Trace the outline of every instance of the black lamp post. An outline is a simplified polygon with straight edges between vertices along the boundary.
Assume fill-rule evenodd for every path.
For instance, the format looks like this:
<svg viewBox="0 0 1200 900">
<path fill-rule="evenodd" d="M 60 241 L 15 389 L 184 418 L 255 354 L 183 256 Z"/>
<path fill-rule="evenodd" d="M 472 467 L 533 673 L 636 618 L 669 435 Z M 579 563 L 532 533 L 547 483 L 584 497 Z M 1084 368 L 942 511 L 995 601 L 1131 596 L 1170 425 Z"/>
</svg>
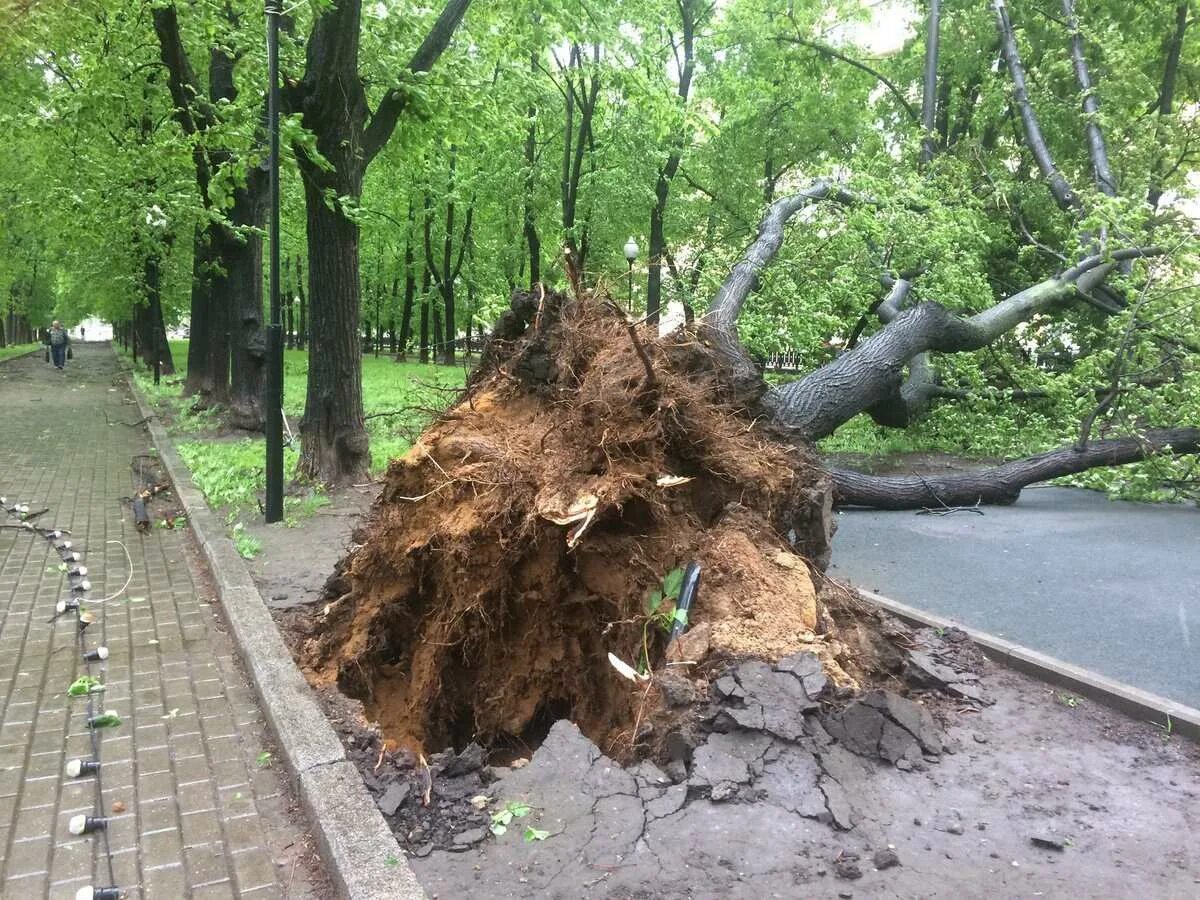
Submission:
<svg viewBox="0 0 1200 900">
<path fill-rule="evenodd" d="M 265 519 L 267 523 L 279 522 L 283 516 L 283 437 L 282 433 L 283 365 L 280 284 L 279 218 L 280 212 L 279 173 L 279 106 L 278 57 L 280 0 L 266 0 L 268 59 L 268 127 L 270 147 L 269 165 L 270 169 L 269 192 L 270 217 L 269 238 L 270 269 L 269 282 L 269 322 L 267 332 L 267 380 L 265 420 L 266 429 L 266 486 Z"/>
<path fill-rule="evenodd" d="M 633 288 L 632 272 L 633 266 L 639 252 L 639 247 L 632 235 L 624 246 L 623 251 L 628 263 L 628 306 L 630 311 L 632 311 L 632 286 Z"/>
</svg>

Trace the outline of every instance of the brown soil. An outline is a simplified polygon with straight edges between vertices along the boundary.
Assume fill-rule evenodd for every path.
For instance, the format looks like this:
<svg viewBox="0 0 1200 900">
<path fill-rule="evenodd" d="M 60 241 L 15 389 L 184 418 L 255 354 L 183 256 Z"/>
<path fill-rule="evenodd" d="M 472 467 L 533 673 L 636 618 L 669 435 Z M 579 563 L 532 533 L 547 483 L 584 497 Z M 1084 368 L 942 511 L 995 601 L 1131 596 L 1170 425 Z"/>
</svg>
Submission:
<svg viewBox="0 0 1200 900">
<path fill-rule="evenodd" d="M 725 383 L 715 353 L 692 331 L 657 338 L 646 327 L 636 331 L 654 374 L 650 377 L 619 311 L 597 299 L 516 295 L 463 398 L 434 423 L 405 457 L 391 464 L 361 545 L 342 560 L 298 654 L 312 679 L 360 699 L 391 741 L 427 752 L 476 740 L 491 745 L 535 744 L 555 720 L 569 716 L 611 756 L 631 757 L 636 725 L 654 719 L 658 691 L 635 688 L 609 665 L 608 653 L 636 665 L 646 633 L 651 665 L 662 665 L 666 633 L 646 625 L 645 599 L 668 571 L 696 559 L 703 568 L 702 588 L 691 614 L 688 663 L 752 656 L 773 660 L 806 648 L 818 654 L 836 685 L 858 688 L 832 620 L 818 602 L 806 559 L 824 563 L 830 538 L 829 483 L 807 448 L 787 444 L 766 430 L 758 416 L 757 401 Z M 689 480 L 672 485 L 661 482 L 667 475 Z"/>
</svg>

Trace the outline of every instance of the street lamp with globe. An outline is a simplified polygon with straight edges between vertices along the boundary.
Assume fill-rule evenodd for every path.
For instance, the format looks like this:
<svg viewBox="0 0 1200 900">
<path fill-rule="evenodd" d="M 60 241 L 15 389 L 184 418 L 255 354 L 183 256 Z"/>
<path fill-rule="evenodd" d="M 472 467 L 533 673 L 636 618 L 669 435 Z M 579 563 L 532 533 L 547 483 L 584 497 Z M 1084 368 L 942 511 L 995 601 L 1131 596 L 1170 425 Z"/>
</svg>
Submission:
<svg viewBox="0 0 1200 900">
<path fill-rule="evenodd" d="M 632 235 L 625 244 L 623 250 L 626 259 L 628 263 L 628 305 L 631 312 L 632 310 L 632 273 L 633 265 L 639 253 L 639 247 Z"/>
</svg>

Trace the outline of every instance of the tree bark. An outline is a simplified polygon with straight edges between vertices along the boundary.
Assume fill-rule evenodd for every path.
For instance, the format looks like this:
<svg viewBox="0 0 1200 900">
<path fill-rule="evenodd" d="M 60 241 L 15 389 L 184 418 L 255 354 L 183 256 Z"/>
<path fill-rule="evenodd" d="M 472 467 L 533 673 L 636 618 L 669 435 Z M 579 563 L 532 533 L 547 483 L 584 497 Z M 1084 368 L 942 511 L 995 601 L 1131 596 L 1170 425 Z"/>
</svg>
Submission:
<svg viewBox="0 0 1200 900">
<path fill-rule="evenodd" d="M 1089 154 L 1093 167 L 1097 189 L 1106 196 L 1115 197 L 1117 193 L 1116 180 L 1111 168 L 1106 143 L 1098 121 L 1099 103 L 1088 69 L 1083 44 L 1073 0 L 1062 0 L 1062 8 L 1069 28 L 1072 63 L 1082 96 L 1082 105 L 1085 121 L 1085 130 Z"/>
<path fill-rule="evenodd" d="M 1004 0 L 993 0 L 1001 42 L 1001 49 L 1013 83 L 1013 94 L 1023 125 L 1026 143 L 1060 208 L 1077 216 L 1083 213 L 1082 203 L 1055 164 L 1028 95 L 1024 71 L 1011 21 Z"/>
<path fill-rule="evenodd" d="M 1156 127 L 1161 134 L 1162 121 L 1172 113 L 1174 95 L 1184 38 L 1189 22 L 1188 2 L 1182 2 L 1177 5 L 1174 30 L 1168 41 L 1163 75 L 1155 108 L 1158 114 L 1158 123 Z M 1154 163 L 1147 195 L 1147 202 L 1152 211 L 1156 211 L 1163 192 L 1162 158 L 1157 158 Z"/>
<path fill-rule="evenodd" d="M 1108 257 L 1091 256 L 1066 271 L 1022 291 L 971 317 L 961 318 L 935 302 L 924 302 L 897 315 L 892 322 L 850 351 L 803 378 L 768 392 L 766 403 L 778 422 L 811 442 L 826 437 L 859 412 L 877 407 L 897 397 L 917 405 L 928 403 L 925 389 L 933 383 L 929 371 L 922 372 L 914 383 L 910 397 L 902 393 L 902 372 L 916 356 L 929 352 L 962 352 L 981 349 L 1030 317 L 1068 299 L 1109 272 L 1117 261 L 1161 253 L 1157 247 L 1119 251 Z M 901 426 L 911 421 L 914 410 L 906 404 L 906 413 L 894 419 Z"/>
<path fill-rule="evenodd" d="M 937 111 L 938 60 L 940 21 L 940 0 L 929 0 L 925 42 L 925 58 L 923 78 L 922 134 L 922 146 L 920 158 L 921 167 L 926 166 L 932 159 L 936 152 L 935 127 Z"/>
<path fill-rule="evenodd" d="M 144 330 L 145 346 L 148 350 L 146 360 L 152 369 L 155 359 L 159 360 L 161 375 L 172 375 L 175 371 L 171 350 L 167 339 L 161 301 L 161 260 L 156 254 L 150 254 L 144 262 L 145 295 L 147 303 L 144 309 Z"/>
<path fill-rule="evenodd" d="M 304 286 L 303 263 L 299 254 L 296 260 L 296 270 L 297 274 L 296 289 L 298 300 L 299 327 L 297 335 L 297 347 L 304 350 L 308 344 L 307 304 Z"/>
<path fill-rule="evenodd" d="M 672 148 L 664 165 L 659 171 L 655 188 L 655 203 L 651 211 L 649 243 L 649 259 L 647 283 L 646 321 L 653 326 L 658 326 L 661 308 L 661 272 L 664 252 L 666 248 L 665 219 L 670 182 L 678 171 L 682 160 L 682 148 L 687 130 L 682 130 L 673 136 Z M 694 45 L 699 9 L 697 0 L 679 0 L 678 7 L 681 17 L 683 59 L 676 58 L 680 64 L 677 94 L 682 106 L 686 107 L 695 70 L 695 56 Z"/>
<path fill-rule="evenodd" d="M 525 191 L 523 215 L 523 231 L 529 253 L 529 284 L 532 292 L 540 281 L 540 265 L 541 245 L 537 229 L 534 202 L 536 179 L 536 157 L 537 107 L 532 103 L 527 110 L 528 121 L 524 151 L 525 169 Z M 538 52 L 533 50 L 530 57 L 531 71 L 536 73 L 538 62 Z"/>
<path fill-rule="evenodd" d="M 405 253 L 405 290 L 401 318 L 401 324 L 398 353 L 396 358 L 397 362 L 405 361 L 411 337 L 411 327 L 413 307 L 416 289 L 415 260 L 413 245 L 414 208 L 410 198 L 408 213 L 408 232 L 406 236 Z"/>
<path fill-rule="evenodd" d="M 263 323 L 263 301 L 262 232 L 266 222 L 269 181 L 267 171 L 256 166 L 249 173 L 246 184 L 235 191 L 234 205 L 230 215 L 232 226 L 223 243 L 222 257 L 228 271 L 229 302 L 232 320 L 231 365 L 229 408 L 231 425 L 242 430 L 261 431 L 265 423 L 266 338 Z"/>
<path fill-rule="evenodd" d="M 315 19 L 307 45 L 304 79 L 288 87 L 284 98 L 290 108 L 301 110 L 303 125 L 315 136 L 316 149 L 331 168 L 320 166 L 300 144 L 296 153 L 304 184 L 308 226 L 310 350 L 309 376 L 305 412 L 300 425 L 301 442 L 300 475 L 331 484 L 365 479 L 369 464 L 369 442 L 362 411 L 361 372 L 362 350 L 357 328 L 361 311 L 357 225 L 335 199 L 331 208 L 328 197 L 359 199 L 366 167 L 388 142 L 410 97 L 399 85 L 386 93 L 372 116 L 359 70 L 361 0 L 333 0 Z M 407 67 L 411 73 L 428 72 L 448 45 L 469 4 L 469 0 L 449 0 Z"/>
<path fill-rule="evenodd" d="M 1094 441 L 1082 450 L 1074 446 L 1065 447 L 982 471 L 947 474 L 878 476 L 834 468 L 831 472 L 835 487 L 835 503 L 840 506 L 862 506 L 887 510 L 938 509 L 986 504 L 1008 505 L 1017 501 L 1023 488 L 1029 485 L 1103 466 L 1121 465 L 1139 461 L 1158 453 L 1193 454 L 1200 452 L 1200 428 L 1183 427 L 1167 429 L 1150 429 L 1136 436 Z"/>
<path fill-rule="evenodd" d="M 208 230 L 197 227 L 194 234 L 187 368 L 184 390 L 185 396 L 198 395 L 205 398 L 213 392 L 213 376 L 210 345 L 212 337 L 210 321 L 213 302 L 210 270 L 212 263 Z"/>
</svg>

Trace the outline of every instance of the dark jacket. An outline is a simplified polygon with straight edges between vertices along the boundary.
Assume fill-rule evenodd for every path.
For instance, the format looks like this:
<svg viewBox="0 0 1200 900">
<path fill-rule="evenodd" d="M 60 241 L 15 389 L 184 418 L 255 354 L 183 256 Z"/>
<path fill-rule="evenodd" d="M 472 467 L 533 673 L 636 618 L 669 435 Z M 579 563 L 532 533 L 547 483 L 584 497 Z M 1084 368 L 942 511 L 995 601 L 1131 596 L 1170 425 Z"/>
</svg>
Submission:
<svg viewBox="0 0 1200 900">
<path fill-rule="evenodd" d="M 68 332 L 61 327 L 56 329 L 52 328 L 47 331 L 44 341 L 47 345 L 56 346 L 64 346 L 70 344 L 70 338 Z"/>
</svg>

